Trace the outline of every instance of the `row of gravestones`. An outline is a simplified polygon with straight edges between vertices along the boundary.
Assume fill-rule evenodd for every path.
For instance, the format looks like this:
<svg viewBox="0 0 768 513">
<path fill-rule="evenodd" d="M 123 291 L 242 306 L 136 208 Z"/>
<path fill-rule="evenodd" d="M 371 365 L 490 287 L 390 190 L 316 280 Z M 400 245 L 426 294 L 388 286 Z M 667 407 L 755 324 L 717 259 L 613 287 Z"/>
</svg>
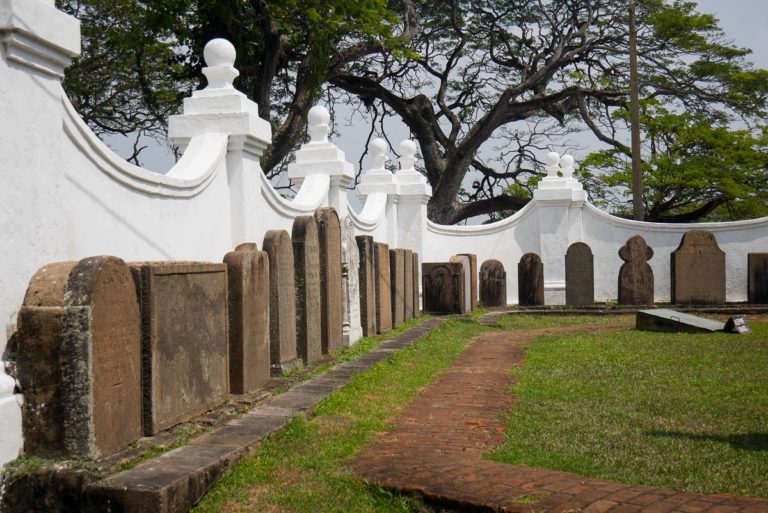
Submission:
<svg viewBox="0 0 768 513">
<path fill-rule="evenodd" d="M 250 393 L 262 388 L 269 378 L 305 364 L 311 364 L 343 344 L 342 257 L 341 229 L 335 209 L 319 209 L 314 216 L 296 217 L 291 236 L 284 230 L 267 231 L 260 252 L 255 243 L 243 243 L 224 257 L 222 264 L 191 262 L 126 262 L 116 257 L 102 256 L 44 266 L 32 278 L 19 314 L 15 361 L 16 375 L 25 397 L 23 407 L 24 453 L 42 457 L 98 458 L 114 454 L 140 438 L 158 433 L 224 402 L 230 394 Z M 364 335 L 381 333 L 418 314 L 418 256 L 407 250 L 391 249 L 365 236 L 355 238 L 360 267 L 345 270 L 359 276 Z"/>
<path fill-rule="evenodd" d="M 705 230 L 693 230 L 684 234 L 678 247 L 671 255 L 671 302 L 678 304 L 723 304 L 726 300 L 726 277 L 725 254 L 719 247 L 714 234 Z M 468 309 L 465 299 L 467 294 L 474 294 L 466 283 L 466 272 L 470 268 L 460 260 L 463 256 L 457 255 L 448 262 L 424 264 L 422 269 L 424 306 L 426 311 L 434 313 L 466 313 Z M 654 252 L 640 235 L 634 235 L 619 249 L 619 256 L 624 262 L 618 274 L 618 303 L 624 305 L 650 305 L 654 299 L 654 277 L 649 262 Z M 578 241 L 569 247 L 565 255 L 566 305 L 587 306 L 594 304 L 594 267 L 592 251 L 587 244 Z M 544 269 L 540 257 L 534 253 L 525 253 L 518 264 L 518 297 L 520 306 L 544 305 Z M 480 304 L 487 307 L 506 306 L 506 275 L 503 265 L 497 260 L 488 260 L 480 267 Z M 748 302 L 755 304 L 768 304 L 768 253 L 749 253 L 748 258 Z M 471 267 L 471 280 L 476 280 L 476 271 Z"/>
</svg>

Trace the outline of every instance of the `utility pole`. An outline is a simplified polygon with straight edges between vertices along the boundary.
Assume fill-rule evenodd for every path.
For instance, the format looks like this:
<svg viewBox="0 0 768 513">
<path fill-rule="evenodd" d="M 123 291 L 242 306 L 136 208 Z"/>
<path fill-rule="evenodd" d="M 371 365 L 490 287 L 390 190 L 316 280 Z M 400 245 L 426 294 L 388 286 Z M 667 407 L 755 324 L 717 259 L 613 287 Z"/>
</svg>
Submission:
<svg viewBox="0 0 768 513">
<path fill-rule="evenodd" d="M 642 183 L 641 154 L 641 145 L 639 115 L 639 86 L 637 52 L 637 36 L 635 22 L 635 3 L 629 5 L 629 32 L 630 70 L 630 103 L 631 125 L 632 171 L 633 220 L 644 220 Z"/>
</svg>

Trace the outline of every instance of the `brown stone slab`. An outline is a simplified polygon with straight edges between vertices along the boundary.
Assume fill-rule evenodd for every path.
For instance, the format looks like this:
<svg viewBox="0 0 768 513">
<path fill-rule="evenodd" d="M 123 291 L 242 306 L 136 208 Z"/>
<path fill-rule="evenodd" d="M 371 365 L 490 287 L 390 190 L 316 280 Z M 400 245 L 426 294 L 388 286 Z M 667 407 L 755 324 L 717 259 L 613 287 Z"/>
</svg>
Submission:
<svg viewBox="0 0 768 513">
<path fill-rule="evenodd" d="M 142 434 L 141 409 L 141 326 L 136 290 L 128 266 L 118 257 L 98 256 L 75 262 L 58 263 L 43 267 L 32 277 L 19 317 L 19 339 L 17 353 L 17 377 L 26 397 L 22 406 L 25 454 L 44 457 L 99 458 L 114 454 L 137 440 Z"/>
<path fill-rule="evenodd" d="M 375 270 L 373 248 L 373 238 L 370 236 L 355 236 L 359 257 L 360 312 L 361 316 L 361 323 L 364 336 L 372 336 L 377 333 L 376 318 Z"/>
<path fill-rule="evenodd" d="M 413 299 L 414 301 L 413 289 L 414 281 L 413 274 L 414 270 L 413 265 L 413 252 L 410 250 L 404 250 L 404 303 L 405 301 L 404 310 L 404 318 L 406 321 L 412 319 L 414 316 Z"/>
<path fill-rule="evenodd" d="M 318 362 L 322 354 L 321 287 L 320 252 L 317 224 L 313 216 L 300 216 L 294 219 L 292 237 L 294 253 L 294 259 L 296 295 L 296 327 L 297 353 L 306 365 Z"/>
<path fill-rule="evenodd" d="M 391 303 L 393 327 L 398 327 L 404 322 L 405 318 L 405 257 L 404 250 L 400 249 L 389 249 L 390 264 Z"/>
<path fill-rule="evenodd" d="M 320 258 L 321 313 L 321 334 L 322 352 L 326 354 L 343 346 L 343 314 L 342 291 L 342 264 L 341 227 L 338 215 L 334 208 L 321 208 L 316 211 L 314 216 L 317 223 L 318 231 Z"/>
<path fill-rule="evenodd" d="M 471 309 L 474 310 L 478 307 L 478 260 L 476 254 L 468 253 L 463 253 L 458 255 L 464 255 L 470 258 L 470 262 L 471 284 Z"/>
<path fill-rule="evenodd" d="M 768 253 L 748 253 L 748 300 L 750 304 L 764 304 L 768 303 Z"/>
<path fill-rule="evenodd" d="M 507 292 L 506 274 L 503 264 L 497 260 L 487 260 L 481 265 L 479 278 L 480 284 L 480 304 L 485 307 L 502 307 L 507 305 Z"/>
<path fill-rule="evenodd" d="M 725 253 L 720 249 L 713 233 L 706 230 L 691 230 L 683 235 L 679 247 L 670 255 L 671 295 L 671 303 L 704 305 L 713 304 L 724 304 L 726 299 Z"/>
<path fill-rule="evenodd" d="M 619 251 L 619 256 L 625 262 L 620 269 L 618 280 L 618 300 L 620 305 L 648 305 L 653 304 L 654 296 L 654 277 L 652 269 L 648 263 L 654 253 L 639 234 L 629 238 Z"/>
<path fill-rule="evenodd" d="M 263 243 L 263 250 L 268 254 L 270 282 L 270 358 L 272 375 L 279 376 L 292 369 L 301 366 L 301 360 L 297 354 L 296 331 L 296 306 L 293 246 L 288 232 L 284 230 L 268 230 L 265 235 Z"/>
<path fill-rule="evenodd" d="M 173 426 L 224 402 L 229 394 L 228 342 L 228 299 L 227 268 L 225 264 L 182 262 L 142 262 L 130 264 L 139 294 L 142 316 L 142 341 L 144 409 L 144 435 L 152 435 Z"/>
<path fill-rule="evenodd" d="M 565 260 L 566 304 L 574 306 L 588 306 L 594 304 L 594 272 L 593 255 L 589 246 L 582 242 L 576 242 L 569 247 L 566 253 Z"/>
<path fill-rule="evenodd" d="M 464 269 L 461 263 L 443 262 L 445 263 L 422 263 L 422 289 L 424 304 L 424 310 L 429 313 L 448 314 L 462 313 L 464 306 Z"/>
<path fill-rule="evenodd" d="M 462 306 L 462 313 L 469 313 L 472 309 L 472 293 L 471 262 L 469 256 L 463 254 L 461 255 L 456 255 L 450 258 L 449 261 L 455 263 L 460 263 L 463 268 L 463 292 L 464 302 Z"/>
<path fill-rule="evenodd" d="M 413 252 L 412 257 L 413 261 L 412 265 L 413 271 L 413 289 L 413 316 L 417 317 L 421 314 L 420 301 L 419 284 L 421 283 L 419 271 L 421 267 L 419 264 L 419 256 L 417 252 Z"/>
<path fill-rule="evenodd" d="M 518 264 L 518 301 L 521 306 L 535 306 L 544 304 L 544 274 L 543 265 L 540 257 L 534 253 L 525 253 Z"/>
<path fill-rule="evenodd" d="M 243 394 L 255 391 L 262 387 L 270 378 L 269 309 L 269 261 L 267 253 L 256 249 L 256 243 L 240 244 L 236 250 L 225 255 L 223 260 L 228 270 L 229 330 L 229 353 L 230 393 Z"/>
<path fill-rule="evenodd" d="M 384 333 L 392 328 L 392 306 L 390 274 L 390 255 L 388 245 L 374 242 L 373 246 L 374 266 L 374 278 L 376 325 L 377 333 Z"/>
</svg>

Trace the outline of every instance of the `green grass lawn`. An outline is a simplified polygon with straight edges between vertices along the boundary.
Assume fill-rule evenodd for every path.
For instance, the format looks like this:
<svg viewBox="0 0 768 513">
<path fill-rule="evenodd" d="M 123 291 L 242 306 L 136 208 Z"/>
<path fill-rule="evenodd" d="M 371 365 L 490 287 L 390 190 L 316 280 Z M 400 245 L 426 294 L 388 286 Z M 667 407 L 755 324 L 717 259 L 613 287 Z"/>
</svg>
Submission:
<svg viewBox="0 0 768 513">
<path fill-rule="evenodd" d="M 508 417 L 505 444 L 491 455 L 494 460 L 556 469 L 599 478 L 706 493 L 724 493 L 768 497 L 768 324 L 754 324 L 751 336 L 716 334 L 696 335 L 651 333 L 625 329 L 576 334 L 557 334 L 538 338 L 528 347 L 524 368 L 514 370 L 521 381 L 512 390 L 519 398 Z M 507 327 L 541 326 L 563 318 L 539 318 L 531 323 L 522 317 L 502 321 Z"/>
</svg>

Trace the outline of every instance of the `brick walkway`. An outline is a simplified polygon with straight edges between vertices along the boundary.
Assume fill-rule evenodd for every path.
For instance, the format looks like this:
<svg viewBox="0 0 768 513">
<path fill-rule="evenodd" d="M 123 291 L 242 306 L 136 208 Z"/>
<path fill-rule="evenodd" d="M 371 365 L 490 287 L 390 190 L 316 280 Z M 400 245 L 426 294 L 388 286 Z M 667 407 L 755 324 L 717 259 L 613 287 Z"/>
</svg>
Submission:
<svg viewBox="0 0 768 513">
<path fill-rule="evenodd" d="M 442 377 L 423 391 L 396 420 L 394 430 L 378 439 L 351 463 L 352 469 L 362 479 L 396 491 L 421 494 L 431 501 L 478 510 L 492 510 L 526 513 L 639 513 L 768 513 L 768 501 L 744 497 L 687 493 L 652 487 L 626 485 L 559 472 L 518 465 L 509 465 L 483 460 L 480 456 L 503 441 L 503 417 L 515 398 L 507 390 L 514 382 L 508 369 L 523 362 L 523 344 L 535 335 L 554 330 L 541 330 L 525 333 L 500 332 L 485 334 L 475 339 L 467 350 L 458 357 Z"/>
</svg>

